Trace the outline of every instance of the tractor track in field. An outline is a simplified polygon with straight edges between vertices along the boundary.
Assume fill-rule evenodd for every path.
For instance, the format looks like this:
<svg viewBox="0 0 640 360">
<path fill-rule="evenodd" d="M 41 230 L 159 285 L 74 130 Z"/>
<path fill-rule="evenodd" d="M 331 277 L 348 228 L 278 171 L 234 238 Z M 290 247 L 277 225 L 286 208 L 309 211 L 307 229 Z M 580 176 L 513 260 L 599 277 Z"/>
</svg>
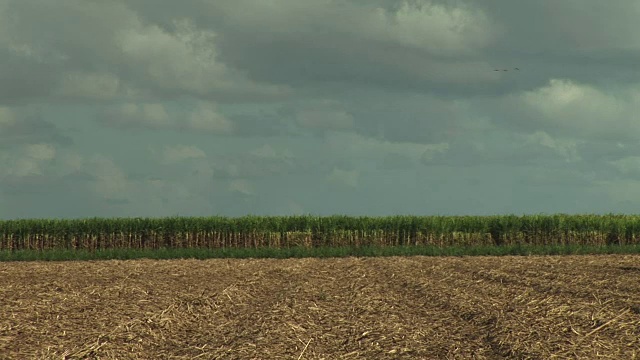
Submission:
<svg viewBox="0 0 640 360">
<path fill-rule="evenodd" d="M 590 272 L 574 272 L 580 267 L 584 268 L 585 257 L 544 257 L 535 259 L 540 269 L 555 263 L 574 265 L 551 272 L 547 271 L 545 280 L 540 280 L 539 273 L 544 275 L 545 271 L 532 268 L 530 259 L 506 258 L 504 262 L 496 262 L 494 258 L 462 258 L 439 264 L 436 276 L 449 273 L 456 275 L 447 277 L 448 284 L 438 289 L 458 310 L 466 318 L 473 322 L 486 325 L 491 342 L 509 358 L 552 358 L 579 354 L 590 341 L 591 347 L 590 358 L 606 351 L 607 345 L 590 336 L 601 331 L 606 332 L 617 327 L 624 336 L 626 345 L 640 346 L 635 334 L 640 333 L 638 326 L 638 314 L 630 309 L 631 303 L 636 302 L 640 291 L 637 286 L 637 279 L 631 279 L 636 290 L 625 294 L 609 291 L 603 282 L 590 282 Z M 420 261 L 413 258 L 405 260 L 412 263 L 411 268 L 419 268 Z M 548 346 L 561 340 L 567 343 L 563 346 Z M 425 287 L 435 283 L 422 281 Z M 625 358 L 621 353 L 612 358 Z M 526 275 L 518 269 L 528 269 Z"/>
<path fill-rule="evenodd" d="M 470 312 L 458 303 L 450 296 L 447 283 L 449 276 L 441 273 L 432 267 L 425 266 L 420 262 L 410 262 L 411 273 L 406 272 L 408 258 L 404 258 L 395 263 L 384 263 L 383 268 L 387 283 L 391 284 L 394 291 L 406 299 L 405 303 L 414 303 L 416 307 L 425 309 L 421 311 L 426 319 L 438 318 L 438 327 L 444 330 L 440 337 L 458 337 L 445 352 L 430 355 L 443 359 L 505 359 L 505 348 L 496 344 L 490 327 L 491 321 L 476 321 L 476 311 Z M 463 350 L 458 345 L 462 343 L 467 344 Z M 429 339 L 425 339 L 427 343 Z"/>
<path fill-rule="evenodd" d="M 333 259 L 151 260 L 68 262 L 0 262 L 0 359 L 34 358 L 39 359 L 147 359 L 154 358 L 183 359 L 490 359 L 639 358 L 640 350 L 640 255 L 604 255 L 594 256 L 337 258 Z"/>
<path fill-rule="evenodd" d="M 455 265 L 446 267 L 439 263 L 430 262 L 423 259 L 403 258 L 397 263 L 388 265 L 394 274 L 400 274 L 396 278 L 401 281 L 399 285 L 413 290 L 414 298 L 427 298 L 427 304 L 431 304 L 440 311 L 450 313 L 467 327 L 472 330 L 467 338 L 467 346 L 473 343 L 477 350 L 470 354 L 456 355 L 455 358 L 467 359 L 521 359 L 542 358 L 537 353 L 513 347 L 508 340 L 500 340 L 496 332 L 498 325 L 498 315 L 496 309 L 496 302 L 504 296 L 504 291 L 497 289 L 475 289 L 461 267 L 455 263 L 458 259 L 453 259 L 446 263 Z M 413 274 L 401 270 L 408 268 L 414 269 Z M 469 343 L 470 337 L 475 341 Z"/>
</svg>

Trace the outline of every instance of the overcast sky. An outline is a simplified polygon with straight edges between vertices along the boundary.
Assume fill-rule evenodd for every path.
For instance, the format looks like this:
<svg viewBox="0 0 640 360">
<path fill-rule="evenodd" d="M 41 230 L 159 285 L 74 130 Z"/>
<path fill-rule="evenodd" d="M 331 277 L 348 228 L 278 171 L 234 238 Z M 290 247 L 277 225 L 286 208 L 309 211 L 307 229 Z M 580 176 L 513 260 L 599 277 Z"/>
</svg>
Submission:
<svg viewBox="0 0 640 360">
<path fill-rule="evenodd" d="M 156 216 L 339 214 L 356 215 L 469 215 L 555 213 L 640 213 L 640 3 L 636 0 L 437 1 L 405 0 L 110 0 L 0 0 L 0 219 Z"/>
</svg>

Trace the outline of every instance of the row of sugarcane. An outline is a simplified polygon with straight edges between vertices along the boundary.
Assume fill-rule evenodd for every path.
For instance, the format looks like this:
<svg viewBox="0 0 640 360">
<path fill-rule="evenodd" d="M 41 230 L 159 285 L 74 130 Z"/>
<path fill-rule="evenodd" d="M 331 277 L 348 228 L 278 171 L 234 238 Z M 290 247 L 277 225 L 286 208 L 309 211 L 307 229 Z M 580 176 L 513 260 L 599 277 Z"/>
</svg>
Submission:
<svg viewBox="0 0 640 360">
<path fill-rule="evenodd" d="M 381 217 L 317 216 L 278 216 L 270 217 L 248 216 L 235 218 L 223 217 L 118 218 L 62 219 L 21 219 L 0 221 L 0 250 L 88 249 L 127 248 L 271 248 L 338 246 L 384 246 L 431 245 L 436 246 L 517 245 L 619 245 L 640 243 L 640 215 L 577 215 L 555 214 L 549 215 L 444 216 L 395 216 Z"/>
</svg>

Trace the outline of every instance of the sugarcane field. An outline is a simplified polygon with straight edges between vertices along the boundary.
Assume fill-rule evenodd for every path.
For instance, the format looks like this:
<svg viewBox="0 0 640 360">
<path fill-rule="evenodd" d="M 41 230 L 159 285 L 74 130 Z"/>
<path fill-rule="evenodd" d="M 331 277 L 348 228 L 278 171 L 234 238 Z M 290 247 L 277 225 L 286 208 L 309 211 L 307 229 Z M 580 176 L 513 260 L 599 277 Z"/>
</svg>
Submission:
<svg viewBox="0 0 640 360">
<path fill-rule="evenodd" d="M 458 217 L 282 217 L 44 220 L 0 221 L 0 299 L 0 358 L 94 359 L 267 359 L 357 359 L 504 359 L 637 358 L 640 342 L 640 260 L 638 242 L 639 216 L 538 215 L 532 216 Z"/>
<path fill-rule="evenodd" d="M 491 0 L 0 0 L 0 360 L 640 360 L 640 0 L 519 1 Z"/>
</svg>

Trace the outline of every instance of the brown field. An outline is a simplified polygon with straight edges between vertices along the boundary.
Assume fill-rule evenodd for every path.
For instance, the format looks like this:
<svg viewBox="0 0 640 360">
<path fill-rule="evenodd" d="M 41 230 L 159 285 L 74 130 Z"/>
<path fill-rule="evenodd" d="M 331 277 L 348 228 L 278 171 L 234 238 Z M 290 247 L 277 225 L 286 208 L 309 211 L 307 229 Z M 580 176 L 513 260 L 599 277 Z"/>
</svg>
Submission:
<svg viewBox="0 0 640 360">
<path fill-rule="evenodd" d="M 160 260 L 73 262 L 22 262 L 0 263 L 0 358 L 5 359 L 368 359 L 514 359 L 594 358 L 635 359 L 640 355 L 640 256 L 550 256 L 546 257 L 471 257 L 449 258 L 414 257 L 265 260 Z"/>
</svg>

